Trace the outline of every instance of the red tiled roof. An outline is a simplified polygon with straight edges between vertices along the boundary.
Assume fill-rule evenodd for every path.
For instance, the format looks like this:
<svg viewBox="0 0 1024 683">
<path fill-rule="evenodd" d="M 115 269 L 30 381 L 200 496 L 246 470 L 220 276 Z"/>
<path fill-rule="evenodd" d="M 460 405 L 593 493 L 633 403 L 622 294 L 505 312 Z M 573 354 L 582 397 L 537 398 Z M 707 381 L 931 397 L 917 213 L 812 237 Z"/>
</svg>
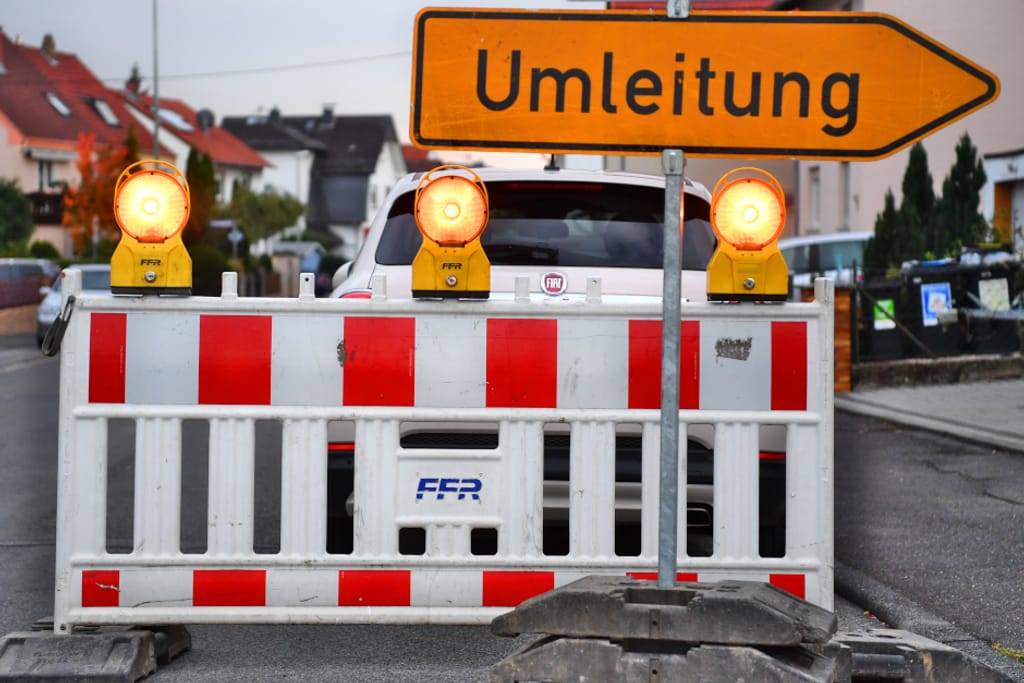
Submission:
<svg viewBox="0 0 1024 683">
<path fill-rule="evenodd" d="M 432 152 L 407 144 L 403 144 L 401 148 L 408 172 L 423 172 L 428 171 L 442 164 L 443 163 L 429 156 Z"/>
<path fill-rule="evenodd" d="M 152 148 L 152 136 L 131 115 L 123 105 L 74 55 L 57 52 L 51 59 L 41 49 L 15 44 L 0 30 L 0 48 L 4 70 L 0 75 L 0 110 L 13 130 L 8 133 L 14 136 L 14 144 L 30 144 L 74 150 L 80 134 L 94 133 L 98 144 L 121 144 L 127 136 L 129 127 L 134 126 L 136 136 L 143 149 Z M 97 100 L 105 101 L 118 125 L 108 124 L 93 104 Z M 47 97 L 56 97 L 67 109 L 66 115 L 57 110 Z"/>
<path fill-rule="evenodd" d="M 171 112 L 185 122 L 192 130 L 184 130 L 165 120 L 161 121 L 161 127 L 190 145 L 210 156 L 215 165 L 237 167 L 261 168 L 270 166 L 269 162 L 260 154 L 224 128 L 212 124 L 204 130 L 199 124 L 197 113 L 186 104 L 179 100 L 161 97 L 159 101 L 159 109 Z M 152 118 L 153 99 L 151 95 L 143 93 L 138 94 L 122 92 L 118 94 L 126 104 L 135 108 L 148 117 Z"/>
</svg>

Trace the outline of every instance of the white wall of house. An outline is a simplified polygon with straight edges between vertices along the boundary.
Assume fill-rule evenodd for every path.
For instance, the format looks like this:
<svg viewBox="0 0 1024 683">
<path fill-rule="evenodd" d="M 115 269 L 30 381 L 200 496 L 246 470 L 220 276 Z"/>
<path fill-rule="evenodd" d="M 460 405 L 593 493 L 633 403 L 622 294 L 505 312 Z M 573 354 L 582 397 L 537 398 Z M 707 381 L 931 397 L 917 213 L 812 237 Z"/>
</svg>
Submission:
<svg viewBox="0 0 1024 683">
<path fill-rule="evenodd" d="M 981 158 L 986 155 L 1024 148 L 1024 130 L 1018 113 L 1024 109 L 1024 46 L 1019 39 L 1020 27 L 1024 25 L 1024 2 L 1008 2 L 1004 0 L 974 0 L 970 3 L 948 0 L 825 0 L 805 9 L 842 9 L 847 6 L 854 11 L 881 12 L 895 17 L 996 75 L 1001 82 L 1001 92 L 996 101 L 923 139 L 937 196 L 955 160 L 955 148 L 963 133 L 968 133 Z M 832 232 L 847 227 L 852 230 L 873 230 L 876 216 L 883 210 L 885 193 L 891 188 L 898 206 L 902 197 L 901 185 L 909 157 L 909 147 L 881 160 L 843 164 L 839 162 L 800 161 L 799 233 Z M 986 216 L 991 220 L 992 202 L 988 200 Z M 815 172 L 819 189 L 816 194 L 812 186 Z M 993 190 L 989 186 L 986 191 L 990 197 Z"/>
<path fill-rule="evenodd" d="M 1000 218 L 1007 223 L 1011 240 L 1017 252 L 1024 253 L 1024 151 L 983 160 L 987 183 L 982 192 L 981 209 L 986 216 L 995 216 L 998 207 L 1006 213 Z M 1009 190 L 1009 206 L 997 207 L 996 185 Z"/>
<path fill-rule="evenodd" d="M 305 204 L 309 202 L 309 187 L 311 170 L 315 155 L 311 150 L 291 150 L 287 151 L 265 151 L 260 154 L 272 165 L 263 169 L 260 181 L 262 185 L 259 189 L 270 188 L 288 194 Z M 299 218 L 299 226 L 305 227 L 305 215 Z"/>
</svg>

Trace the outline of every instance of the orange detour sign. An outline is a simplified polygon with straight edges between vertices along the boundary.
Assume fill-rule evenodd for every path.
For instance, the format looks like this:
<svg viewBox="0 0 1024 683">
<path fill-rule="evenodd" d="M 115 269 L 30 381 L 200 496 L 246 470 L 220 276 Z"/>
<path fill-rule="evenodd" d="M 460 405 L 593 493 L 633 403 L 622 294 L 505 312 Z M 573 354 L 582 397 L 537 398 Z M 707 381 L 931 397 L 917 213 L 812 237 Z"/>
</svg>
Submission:
<svg viewBox="0 0 1024 683">
<path fill-rule="evenodd" d="M 996 99 L 1000 83 L 991 73 L 890 16 L 872 13 L 732 13 L 694 12 L 682 20 L 644 11 L 547 11 L 426 8 L 416 18 L 412 88 L 411 139 L 426 148 L 626 154 L 660 154 L 663 149 L 679 148 L 694 156 L 793 157 L 861 160 L 885 157 Z"/>
</svg>

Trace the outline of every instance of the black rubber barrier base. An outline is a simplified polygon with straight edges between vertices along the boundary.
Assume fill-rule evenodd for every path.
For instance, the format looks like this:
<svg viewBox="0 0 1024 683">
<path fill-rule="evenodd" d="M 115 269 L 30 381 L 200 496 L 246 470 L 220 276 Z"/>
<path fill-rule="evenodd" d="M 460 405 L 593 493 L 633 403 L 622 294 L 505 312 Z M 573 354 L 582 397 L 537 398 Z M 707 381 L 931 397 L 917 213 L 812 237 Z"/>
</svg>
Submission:
<svg viewBox="0 0 1024 683">
<path fill-rule="evenodd" d="M 167 627 L 85 628 L 68 635 L 58 635 L 43 630 L 11 633 L 0 639 L 0 681 L 57 681 L 133 683 L 155 672 L 159 664 L 167 664 L 177 656 L 191 648 L 191 636 L 183 626 Z"/>
</svg>

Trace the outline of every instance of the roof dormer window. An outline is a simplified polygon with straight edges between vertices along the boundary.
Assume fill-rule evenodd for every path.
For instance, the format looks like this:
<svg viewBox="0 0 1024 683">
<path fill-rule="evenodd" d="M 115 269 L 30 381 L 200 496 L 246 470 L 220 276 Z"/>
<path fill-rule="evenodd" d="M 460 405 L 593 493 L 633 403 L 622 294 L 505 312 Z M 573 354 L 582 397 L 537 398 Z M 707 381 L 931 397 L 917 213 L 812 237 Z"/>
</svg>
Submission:
<svg viewBox="0 0 1024 683">
<path fill-rule="evenodd" d="M 106 100 L 97 98 L 92 100 L 91 103 L 93 107 L 107 125 L 113 127 L 119 127 L 121 123 Z"/>
<path fill-rule="evenodd" d="M 180 131 L 185 132 L 193 132 L 195 128 L 181 115 L 175 111 L 167 109 L 159 109 L 159 116 L 163 121 Z"/>
<path fill-rule="evenodd" d="M 55 93 L 47 92 L 46 95 L 46 99 L 53 108 L 64 117 L 69 117 L 71 114 L 71 110 Z"/>
</svg>

